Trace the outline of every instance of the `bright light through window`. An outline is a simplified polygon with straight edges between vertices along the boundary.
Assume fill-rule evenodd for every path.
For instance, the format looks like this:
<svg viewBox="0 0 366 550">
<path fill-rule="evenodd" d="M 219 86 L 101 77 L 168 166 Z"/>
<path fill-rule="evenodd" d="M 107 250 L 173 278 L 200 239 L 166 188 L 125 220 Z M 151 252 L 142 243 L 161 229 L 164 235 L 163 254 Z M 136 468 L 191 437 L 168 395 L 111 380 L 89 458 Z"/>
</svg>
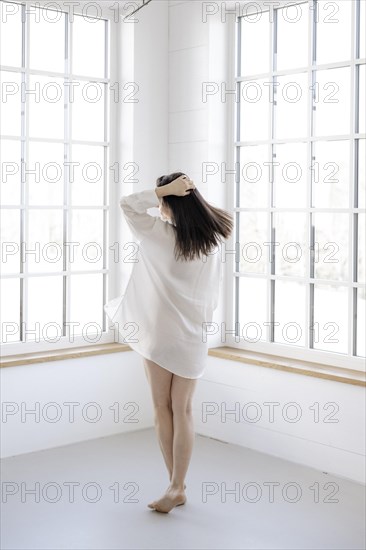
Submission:
<svg viewBox="0 0 366 550">
<path fill-rule="evenodd" d="M 237 237 L 240 247 L 235 271 L 237 312 L 234 322 L 240 331 L 240 345 L 248 349 L 263 351 L 321 361 L 332 356 L 337 364 L 351 366 L 352 357 L 365 357 L 365 25 L 365 2 L 360 0 L 325 2 L 310 0 L 268 11 L 250 13 L 237 18 L 237 80 L 239 95 L 236 110 L 235 158 L 237 167 L 235 208 Z"/>
<path fill-rule="evenodd" d="M 43 8 L 38 3 L 24 4 L 1 1 L 1 79 L 2 101 L 1 107 L 2 197 L 1 218 L 2 252 L 6 251 L 6 261 L 2 259 L 1 300 L 1 343 L 6 344 L 59 341 L 73 342 L 75 338 L 85 345 L 91 340 L 83 340 L 85 334 L 97 336 L 106 330 L 103 306 L 106 300 L 106 237 L 109 142 L 108 129 L 109 107 L 107 93 L 109 81 L 109 22 L 104 19 L 63 12 L 55 3 Z"/>
</svg>

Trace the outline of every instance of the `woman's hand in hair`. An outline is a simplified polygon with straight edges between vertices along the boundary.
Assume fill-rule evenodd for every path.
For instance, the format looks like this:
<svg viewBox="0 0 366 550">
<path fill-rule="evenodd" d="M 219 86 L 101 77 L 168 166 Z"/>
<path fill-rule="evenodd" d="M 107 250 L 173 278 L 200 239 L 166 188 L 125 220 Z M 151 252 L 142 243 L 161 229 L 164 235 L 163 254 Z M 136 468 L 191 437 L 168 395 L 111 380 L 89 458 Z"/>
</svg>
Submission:
<svg viewBox="0 0 366 550">
<path fill-rule="evenodd" d="M 165 187 L 169 187 L 169 194 L 177 196 L 185 196 L 191 193 L 191 189 L 195 189 L 195 185 L 193 181 L 187 176 L 180 176 L 174 180 L 169 184 Z"/>
</svg>

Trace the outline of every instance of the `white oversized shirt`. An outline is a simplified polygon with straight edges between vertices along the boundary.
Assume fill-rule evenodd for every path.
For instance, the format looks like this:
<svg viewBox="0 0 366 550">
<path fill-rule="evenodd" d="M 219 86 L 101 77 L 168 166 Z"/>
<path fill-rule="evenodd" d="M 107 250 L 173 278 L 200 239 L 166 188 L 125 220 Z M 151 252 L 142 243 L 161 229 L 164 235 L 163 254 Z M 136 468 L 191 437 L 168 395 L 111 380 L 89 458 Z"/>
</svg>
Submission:
<svg viewBox="0 0 366 550">
<path fill-rule="evenodd" d="M 219 286 L 222 275 L 220 244 L 215 248 L 213 252 L 205 257 L 207 262 L 200 258 L 188 261 L 180 259 L 176 261 L 174 253 L 175 239 L 174 227 L 171 222 L 165 221 L 159 216 L 151 216 L 146 209 L 159 206 L 159 201 L 154 188 L 120 197 L 120 206 L 133 235 L 139 243 L 137 256 L 138 260 L 133 266 L 124 294 L 104 304 L 104 311 L 123 337 L 125 343 L 140 354 L 173 373 L 186 378 L 198 378 L 203 375 L 207 360 L 209 335 L 213 313 L 218 303 Z"/>
</svg>

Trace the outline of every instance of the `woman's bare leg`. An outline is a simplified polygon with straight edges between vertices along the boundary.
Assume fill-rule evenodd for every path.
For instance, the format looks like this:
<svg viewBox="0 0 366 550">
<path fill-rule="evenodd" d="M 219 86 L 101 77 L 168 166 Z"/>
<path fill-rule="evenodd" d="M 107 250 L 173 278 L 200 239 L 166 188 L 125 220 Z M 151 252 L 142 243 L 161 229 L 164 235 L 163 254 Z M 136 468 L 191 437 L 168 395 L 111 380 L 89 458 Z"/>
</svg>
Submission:
<svg viewBox="0 0 366 550">
<path fill-rule="evenodd" d="M 192 379 L 184 378 L 173 374 L 171 390 L 173 417 L 173 428 L 174 432 L 173 439 L 173 470 L 171 482 L 171 488 L 184 489 L 184 482 L 191 458 L 195 436 L 192 409 L 192 404 L 193 394 L 197 383 L 197 379 Z"/>
<path fill-rule="evenodd" d="M 171 398 L 173 414 L 173 468 L 171 482 L 165 494 L 159 499 L 148 505 L 158 511 L 167 513 L 177 505 L 184 504 L 186 500 L 184 480 L 187 472 L 192 453 L 195 435 L 194 431 L 192 409 L 192 399 L 197 380 L 193 379 L 184 378 L 174 374 L 171 386 Z"/>
<path fill-rule="evenodd" d="M 155 427 L 159 443 L 169 475 L 169 479 L 171 479 L 173 470 L 173 417 L 171 399 L 171 387 L 173 374 L 149 359 L 143 358 L 146 375 L 151 388 L 155 417 Z"/>
</svg>

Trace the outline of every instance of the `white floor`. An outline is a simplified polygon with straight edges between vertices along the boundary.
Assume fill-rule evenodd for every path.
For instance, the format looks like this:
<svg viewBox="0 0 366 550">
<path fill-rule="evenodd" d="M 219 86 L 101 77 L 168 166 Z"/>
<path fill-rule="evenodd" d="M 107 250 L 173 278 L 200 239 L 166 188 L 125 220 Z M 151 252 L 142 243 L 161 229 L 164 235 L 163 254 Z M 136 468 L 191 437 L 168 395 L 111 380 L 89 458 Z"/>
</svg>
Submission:
<svg viewBox="0 0 366 550">
<path fill-rule="evenodd" d="M 169 482 L 154 430 L 148 429 L 127 434 L 104 438 L 2 460 L 1 549 L 27 549 L 176 549 L 365 549 L 365 487 L 321 472 L 240 447 L 197 435 L 187 481 L 187 503 L 166 515 L 149 509 L 146 504 L 160 495 Z M 274 499 L 270 495 L 269 484 L 274 484 Z M 223 494 L 236 487 L 239 492 Z M 76 483 L 72 499 L 71 483 Z"/>
</svg>

